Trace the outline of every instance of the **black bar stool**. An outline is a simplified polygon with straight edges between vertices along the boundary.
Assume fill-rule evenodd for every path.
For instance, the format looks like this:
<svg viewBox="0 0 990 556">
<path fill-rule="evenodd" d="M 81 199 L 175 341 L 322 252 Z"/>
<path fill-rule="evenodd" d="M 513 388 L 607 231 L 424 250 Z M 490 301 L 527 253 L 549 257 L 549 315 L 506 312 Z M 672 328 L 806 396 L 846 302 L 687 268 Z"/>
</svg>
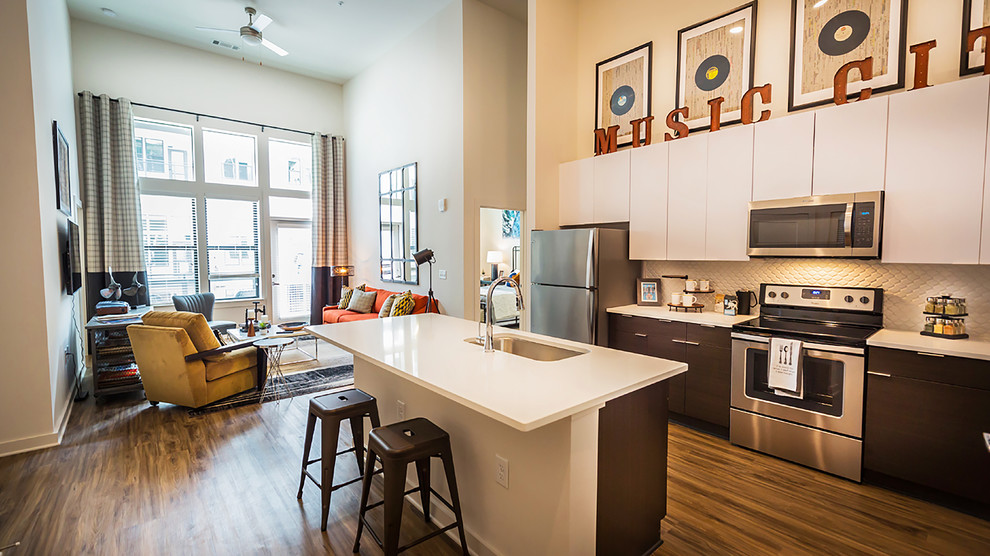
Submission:
<svg viewBox="0 0 990 556">
<path fill-rule="evenodd" d="M 359 389 L 350 389 L 310 399 L 310 401 L 299 489 L 297 498 L 301 500 L 306 477 L 308 477 L 322 490 L 322 504 L 321 531 L 326 531 L 332 491 L 362 480 L 361 476 L 333 486 L 333 479 L 336 457 L 354 451 L 360 472 L 364 467 L 363 418 L 369 417 L 373 427 L 379 427 L 380 423 L 376 399 Z M 336 453 L 340 424 L 345 418 L 350 420 L 354 447 Z M 321 458 L 309 460 L 316 421 L 319 417 L 322 422 Z M 307 467 L 311 464 L 322 460 L 322 474 L 320 482 L 308 472 Z"/>
<path fill-rule="evenodd" d="M 358 553 L 368 510 L 383 504 L 385 512 L 384 544 L 369 524 L 368 529 L 376 543 L 383 549 L 386 556 L 392 556 L 457 527 L 463 554 L 468 555 L 464 529 L 457 489 L 449 434 L 425 418 L 415 418 L 372 430 L 369 435 L 368 455 L 365 468 L 357 533 L 353 552 Z M 454 512 L 455 520 L 452 524 L 428 534 L 409 544 L 399 547 L 399 534 L 404 496 L 420 491 L 425 521 L 430 522 L 430 492 Z M 450 503 L 430 487 L 430 460 L 434 457 L 441 457 L 450 493 Z M 368 505 L 372 475 L 376 458 L 382 461 L 384 472 L 384 500 Z M 409 463 L 415 463 L 419 480 L 419 487 L 404 492 L 406 470 Z"/>
</svg>

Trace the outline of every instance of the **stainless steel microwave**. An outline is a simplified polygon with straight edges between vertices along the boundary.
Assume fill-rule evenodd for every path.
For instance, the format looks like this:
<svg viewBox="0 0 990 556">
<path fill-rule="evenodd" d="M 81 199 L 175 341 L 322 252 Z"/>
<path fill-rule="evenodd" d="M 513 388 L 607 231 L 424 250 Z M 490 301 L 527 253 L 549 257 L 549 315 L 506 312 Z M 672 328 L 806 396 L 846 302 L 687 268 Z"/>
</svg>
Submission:
<svg viewBox="0 0 990 556">
<path fill-rule="evenodd" d="M 821 257 L 874 259 L 880 257 L 883 204 L 883 191 L 804 197 L 799 198 L 753 202 L 749 203 L 748 244 L 747 254 L 752 257 Z"/>
</svg>

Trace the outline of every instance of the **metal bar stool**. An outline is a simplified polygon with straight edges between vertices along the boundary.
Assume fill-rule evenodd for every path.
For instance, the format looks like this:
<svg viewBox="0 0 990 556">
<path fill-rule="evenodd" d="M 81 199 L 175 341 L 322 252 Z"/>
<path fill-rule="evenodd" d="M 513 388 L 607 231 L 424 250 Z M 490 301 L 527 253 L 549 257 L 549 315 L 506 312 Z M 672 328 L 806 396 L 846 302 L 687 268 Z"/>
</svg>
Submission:
<svg viewBox="0 0 990 556">
<path fill-rule="evenodd" d="M 392 556 L 457 527 L 459 531 L 460 544 L 464 555 L 469 555 L 467 547 L 456 482 L 449 434 L 425 418 L 415 418 L 372 430 L 369 435 L 368 455 L 364 473 L 357 533 L 353 552 L 358 553 L 363 529 L 366 525 L 375 542 L 383 549 L 386 556 Z M 425 521 L 430 522 L 430 492 L 455 513 L 455 522 L 426 535 L 402 547 L 398 546 L 404 496 L 420 491 Z M 430 487 L 430 459 L 437 456 L 442 460 L 451 498 L 450 503 Z M 384 473 L 384 500 L 368 505 L 375 459 L 382 461 Z M 367 522 L 366 511 L 384 504 L 385 514 L 384 544 Z M 415 462 L 419 481 L 419 487 L 404 491 L 407 465 Z"/>
<path fill-rule="evenodd" d="M 296 499 L 301 499 L 306 477 L 310 478 L 322 491 L 321 531 L 326 531 L 332 491 L 362 480 L 363 475 L 333 486 L 333 479 L 336 457 L 351 452 L 355 453 L 359 471 L 364 469 L 363 418 L 369 417 L 373 427 L 379 427 L 380 423 L 376 399 L 359 389 L 351 389 L 310 399 L 310 401 L 299 489 Z M 345 418 L 350 420 L 354 446 L 349 449 L 336 452 L 340 424 Z M 319 417 L 322 421 L 321 458 L 309 460 L 316 421 Z M 308 472 L 307 468 L 310 464 L 322 461 L 322 474 L 320 482 Z"/>
</svg>

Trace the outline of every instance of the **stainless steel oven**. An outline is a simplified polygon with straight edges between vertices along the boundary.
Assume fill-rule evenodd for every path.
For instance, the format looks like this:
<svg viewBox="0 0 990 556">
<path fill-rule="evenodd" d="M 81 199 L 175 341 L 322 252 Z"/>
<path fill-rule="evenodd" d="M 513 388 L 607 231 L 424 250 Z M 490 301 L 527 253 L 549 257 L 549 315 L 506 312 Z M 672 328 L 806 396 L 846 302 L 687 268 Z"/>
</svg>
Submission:
<svg viewBox="0 0 990 556">
<path fill-rule="evenodd" d="M 866 339 L 882 326 L 882 290 L 867 288 L 833 288 L 764 284 L 761 288 L 761 317 L 734 326 L 732 336 L 730 442 L 857 481 L 861 480 L 866 364 Z M 796 339 L 802 342 L 798 365 L 802 386 L 798 397 L 780 394 L 769 386 L 769 349 L 772 338 Z"/>
<path fill-rule="evenodd" d="M 748 255 L 752 257 L 823 257 L 880 258 L 883 202 L 883 191 L 850 194 L 817 196 L 778 200 L 751 202 L 749 210 L 748 245 Z"/>
</svg>

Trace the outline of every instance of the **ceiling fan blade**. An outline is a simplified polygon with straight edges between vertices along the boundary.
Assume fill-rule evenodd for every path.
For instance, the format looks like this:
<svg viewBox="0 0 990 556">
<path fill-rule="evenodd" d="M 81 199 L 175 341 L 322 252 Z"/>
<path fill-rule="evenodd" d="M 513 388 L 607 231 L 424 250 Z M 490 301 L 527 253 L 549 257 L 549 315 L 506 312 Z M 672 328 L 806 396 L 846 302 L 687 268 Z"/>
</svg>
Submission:
<svg viewBox="0 0 990 556">
<path fill-rule="evenodd" d="M 231 29 L 226 29 L 209 27 L 197 26 L 196 29 L 201 31 L 222 32 L 239 33 L 239 30 Z"/>
<path fill-rule="evenodd" d="M 266 27 L 273 21 L 270 17 L 264 14 L 257 14 L 251 27 L 260 32 Z"/>
<path fill-rule="evenodd" d="M 280 56 L 285 56 L 289 53 L 266 39 L 262 39 L 262 43 L 261 44 L 270 50 L 274 52 Z"/>
</svg>

